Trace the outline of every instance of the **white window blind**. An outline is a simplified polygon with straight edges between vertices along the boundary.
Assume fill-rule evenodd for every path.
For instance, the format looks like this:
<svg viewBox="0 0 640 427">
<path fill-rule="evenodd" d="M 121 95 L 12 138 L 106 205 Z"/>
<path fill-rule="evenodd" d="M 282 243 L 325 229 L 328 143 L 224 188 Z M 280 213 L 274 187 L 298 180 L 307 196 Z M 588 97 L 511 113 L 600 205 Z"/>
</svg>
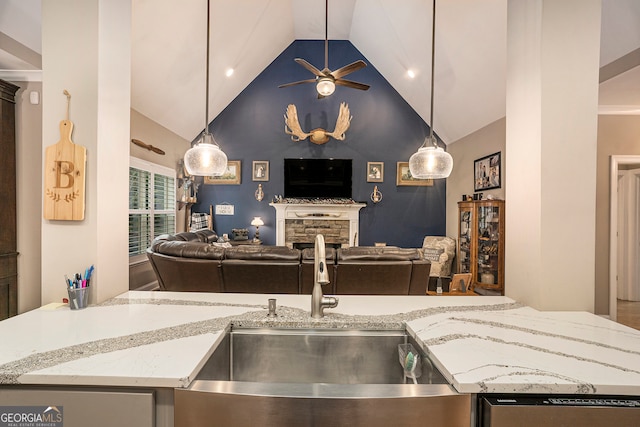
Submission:
<svg viewBox="0 0 640 427">
<path fill-rule="evenodd" d="M 131 157 L 129 172 L 129 256 L 143 255 L 150 245 L 152 240 L 160 234 L 169 233 L 175 233 L 176 217 L 176 184 L 175 171 L 169 168 Z"/>
</svg>

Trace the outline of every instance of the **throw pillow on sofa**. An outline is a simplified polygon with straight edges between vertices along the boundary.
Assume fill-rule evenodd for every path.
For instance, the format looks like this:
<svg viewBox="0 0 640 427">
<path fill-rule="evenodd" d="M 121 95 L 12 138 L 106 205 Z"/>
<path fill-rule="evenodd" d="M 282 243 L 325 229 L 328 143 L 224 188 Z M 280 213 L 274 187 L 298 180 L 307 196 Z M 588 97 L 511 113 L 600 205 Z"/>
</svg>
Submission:
<svg viewBox="0 0 640 427">
<path fill-rule="evenodd" d="M 422 249 L 423 253 L 423 258 L 433 262 L 437 262 L 440 260 L 440 256 L 444 253 L 444 249 L 430 248 L 424 248 Z"/>
</svg>

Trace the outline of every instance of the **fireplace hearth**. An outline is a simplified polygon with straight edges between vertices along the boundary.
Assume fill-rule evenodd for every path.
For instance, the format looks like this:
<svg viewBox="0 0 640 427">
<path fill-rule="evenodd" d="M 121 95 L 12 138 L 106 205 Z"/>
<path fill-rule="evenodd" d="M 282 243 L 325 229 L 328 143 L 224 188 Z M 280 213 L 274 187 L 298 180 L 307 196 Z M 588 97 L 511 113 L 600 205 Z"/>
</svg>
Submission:
<svg viewBox="0 0 640 427">
<path fill-rule="evenodd" d="M 270 203 L 276 210 L 276 245 L 294 248 L 294 244 L 313 244 L 316 234 L 323 234 L 326 243 L 340 247 L 358 246 L 359 222 L 359 210 L 366 206 L 364 203 L 334 204 L 304 203 L 300 204 L 286 203 Z"/>
</svg>

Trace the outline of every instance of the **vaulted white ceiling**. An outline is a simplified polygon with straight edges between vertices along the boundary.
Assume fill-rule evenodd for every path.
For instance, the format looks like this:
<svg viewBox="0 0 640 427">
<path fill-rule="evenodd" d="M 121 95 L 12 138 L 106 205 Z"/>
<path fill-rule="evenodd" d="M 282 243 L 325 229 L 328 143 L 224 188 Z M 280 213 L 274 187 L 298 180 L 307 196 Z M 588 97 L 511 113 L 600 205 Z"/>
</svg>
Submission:
<svg viewBox="0 0 640 427">
<path fill-rule="evenodd" d="M 507 0 L 437 0 L 434 129 L 448 144 L 496 120 L 505 116 L 506 39 Z M 193 139 L 202 129 L 204 118 L 204 67 L 206 20 L 206 0 L 132 0 L 132 108 L 188 140 Z M 324 0 L 211 0 L 212 15 L 210 117 L 214 118 L 264 69 L 295 39 L 324 39 Z M 423 118 L 429 123 L 431 19 L 432 2 L 427 0 L 329 0 L 329 39 L 349 40 Z M 3 0 L 0 4 L 0 70 L 31 70 L 39 68 L 11 43 L 15 41 L 40 54 L 40 0 Z M 602 0 L 601 67 L 640 48 L 640 0 Z M 640 105 L 640 68 L 635 68 L 601 84 L 600 104 L 607 104 L 611 109 Z M 231 78 L 224 77 L 228 67 L 235 71 Z M 412 80 L 407 75 L 408 68 L 418 75 Z"/>
</svg>

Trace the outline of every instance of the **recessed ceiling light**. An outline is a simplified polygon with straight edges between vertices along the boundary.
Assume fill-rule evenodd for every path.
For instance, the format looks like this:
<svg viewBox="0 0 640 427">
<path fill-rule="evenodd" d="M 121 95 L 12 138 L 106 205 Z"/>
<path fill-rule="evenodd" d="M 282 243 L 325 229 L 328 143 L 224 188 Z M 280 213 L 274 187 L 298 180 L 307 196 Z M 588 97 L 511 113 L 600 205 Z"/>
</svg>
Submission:
<svg viewBox="0 0 640 427">
<path fill-rule="evenodd" d="M 226 72 L 225 73 L 226 77 L 231 77 L 234 73 L 234 69 L 232 68 L 227 68 Z"/>
<path fill-rule="evenodd" d="M 407 76 L 412 79 L 415 78 L 416 74 L 414 70 L 412 69 L 408 69 L 407 72 Z"/>
</svg>

